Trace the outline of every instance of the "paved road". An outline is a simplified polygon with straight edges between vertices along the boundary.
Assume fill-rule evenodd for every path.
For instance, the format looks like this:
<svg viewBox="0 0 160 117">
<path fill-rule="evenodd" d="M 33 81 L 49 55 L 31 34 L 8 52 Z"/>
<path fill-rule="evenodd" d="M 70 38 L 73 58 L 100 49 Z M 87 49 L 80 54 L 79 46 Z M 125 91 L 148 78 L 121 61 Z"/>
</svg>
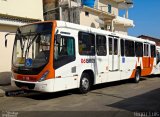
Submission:
<svg viewBox="0 0 160 117">
<path fill-rule="evenodd" d="M 56 112 L 59 111 L 72 111 L 72 115 L 73 113 L 77 114 L 82 115 L 84 111 L 89 115 L 91 116 L 95 115 L 99 113 L 104 116 L 109 115 L 116 117 L 122 114 L 128 114 L 131 116 L 140 116 L 138 112 L 148 112 L 146 113 L 139 113 L 141 114 L 145 114 L 149 116 L 153 115 L 160 116 L 160 80 L 159 76 L 154 76 L 156 77 L 143 78 L 138 84 L 132 83 L 129 80 L 111 83 L 104 84 L 94 87 L 92 91 L 84 95 L 78 94 L 76 90 L 73 90 L 56 93 L 45 94 L 41 94 L 34 92 L 30 94 L 11 96 L 11 94 L 17 94 L 15 93 L 9 93 L 10 96 L 0 97 L 0 110 L 3 110 L 2 115 L 7 113 L 8 111 L 11 112 L 18 112 L 20 116 L 22 113 L 23 117 L 24 115 L 29 116 L 29 112 L 27 111 L 32 111 L 32 116 L 35 116 L 35 114 L 39 114 L 39 116 L 46 116 L 48 113 L 49 115 L 55 111 L 56 115 L 60 114 L 61 113 L 62 115 L 62 112 Z M 63 112 L 63 115 L 67 115 L 67 112 Z M 77 112 L 73 112 L 74 111 L 79 111 Z M 17 113 L 12 113 L 15 114 Z"/>
</svg>

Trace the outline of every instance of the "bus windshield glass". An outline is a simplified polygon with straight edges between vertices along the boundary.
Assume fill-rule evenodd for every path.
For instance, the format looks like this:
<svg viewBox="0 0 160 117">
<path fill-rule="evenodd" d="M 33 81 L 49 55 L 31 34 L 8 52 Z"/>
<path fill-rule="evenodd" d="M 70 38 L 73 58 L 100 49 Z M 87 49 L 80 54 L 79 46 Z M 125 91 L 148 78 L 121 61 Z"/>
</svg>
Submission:
<svg viewBox="0 0 160 117">
<path fill-rule="evenodd" d="M 34 24 L 21 27 L 17 29 L 14 45 L 13 52 L 13 56 L 12 61 L 14 66 L 16 67 L 33 68 L 37 68 L 45 66 L 48 63 L 49 59 L 50 44 L 51 40 L 52 23 L 41 23 L 37 24 Z"/>
</svg>

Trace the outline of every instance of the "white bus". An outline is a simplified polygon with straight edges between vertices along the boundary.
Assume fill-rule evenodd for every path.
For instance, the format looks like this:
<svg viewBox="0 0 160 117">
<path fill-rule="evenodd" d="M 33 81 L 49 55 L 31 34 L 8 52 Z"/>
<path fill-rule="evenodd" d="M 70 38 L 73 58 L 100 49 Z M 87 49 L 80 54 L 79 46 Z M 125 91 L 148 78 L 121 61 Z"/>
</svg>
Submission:
<svg viewBox="0 0 160 117">
<path fill-rule="evenodd" d="M 153 68 L 156 64 L 156 49 L 155 42 L 129 36 L 117 34 L 115 33 L 93 28 L 70 23 L 62 21 L 48 21 L 46 22 L 40 22 L 23 26 L 18 28 L 16 35 L 13 49 L 12 64 L 12 69 L 13 77 L 11 78 L 12 86 L 16 86 L 22 88 L 39 91 L 46 92 L 54 92 L 71 89 L 78 88 L 83 93 L 87 93 L 92 85 L 103 83 L 110 82 L 127 79 L 131 79 L 135 82 L 139 82 L 141 76 L 145 76 L 149 75 L 153 73 Z"/>
</svg>

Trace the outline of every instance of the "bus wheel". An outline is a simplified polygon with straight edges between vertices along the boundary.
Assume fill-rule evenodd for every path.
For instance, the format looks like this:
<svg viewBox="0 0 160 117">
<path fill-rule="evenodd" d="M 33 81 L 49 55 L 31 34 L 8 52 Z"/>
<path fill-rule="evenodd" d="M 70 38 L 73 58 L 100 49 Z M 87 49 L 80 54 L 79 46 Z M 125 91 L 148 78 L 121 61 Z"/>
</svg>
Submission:
<svg viewBox="0 0 160 117">
<path fill-rule="evenodd" d="M 90 90 L 91 82 L 89 75 L 87 73 L 83 73 L 81 77 L 79 90 L 80 92 L 80 93 L 84 94 L 88 92 Z"/>
<path fill-rule="evenodd" d="M 134 82 L 137 83 L 140 81 L 140 70 L 138 69 L 136 69 L 135 75 Z"/>
</svg>

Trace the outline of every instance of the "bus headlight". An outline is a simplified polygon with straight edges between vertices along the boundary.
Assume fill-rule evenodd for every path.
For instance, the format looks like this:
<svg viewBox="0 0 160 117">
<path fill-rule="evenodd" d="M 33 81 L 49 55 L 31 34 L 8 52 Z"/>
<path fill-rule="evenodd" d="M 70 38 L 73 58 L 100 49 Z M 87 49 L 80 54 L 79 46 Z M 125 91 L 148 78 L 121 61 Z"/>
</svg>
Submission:
<svg viewBox="0 0 160 117">
<path fill-rule="evenodd" d="M 42 76 L 39 81 L 39 82 L 44 81 L 49 73 L 49 71 L 46 71 Z"/>
</svg>

